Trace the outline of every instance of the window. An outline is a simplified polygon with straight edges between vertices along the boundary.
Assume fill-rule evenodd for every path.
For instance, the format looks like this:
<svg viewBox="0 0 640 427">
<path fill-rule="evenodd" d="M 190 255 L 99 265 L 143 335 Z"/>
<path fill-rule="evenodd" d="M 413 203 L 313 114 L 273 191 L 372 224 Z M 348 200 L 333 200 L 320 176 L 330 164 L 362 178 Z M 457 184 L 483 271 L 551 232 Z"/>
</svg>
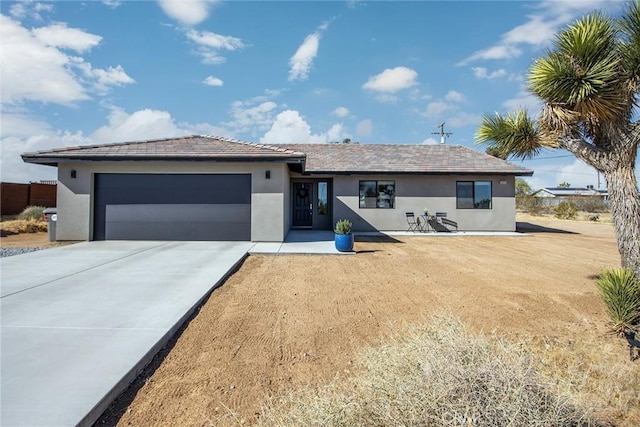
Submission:
<svg viewBox="0 0 640 427">
<path fill-rule="evenodd" d="M 457 199 L 457 209 L 492 209 L 492 181 L 459 181 L 457 184 L 457 191 L 456 195 Z"/>
<path fill-rule="evenodd" d="M 317 209 L 319 215 L 327 215 L 328 213 L 328 182 L 318 182 L 318 200 Z"/>
<path fill-rule="evenodd" d="M 395 181 L 359 181 L 359 197 L 360 199 L 359 208 L 382 208 L 391 209 L 395 207 Z"/>
</svg>

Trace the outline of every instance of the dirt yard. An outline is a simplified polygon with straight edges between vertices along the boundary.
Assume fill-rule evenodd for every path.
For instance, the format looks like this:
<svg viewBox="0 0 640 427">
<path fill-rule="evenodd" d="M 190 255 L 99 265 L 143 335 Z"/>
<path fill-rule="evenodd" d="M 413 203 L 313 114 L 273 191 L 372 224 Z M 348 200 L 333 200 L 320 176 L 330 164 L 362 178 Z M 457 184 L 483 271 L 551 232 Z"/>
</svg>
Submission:
<svg viewBox="0 0 640 427">
<path fill-rule="evenodd" d="M 250 256 L 236 273 L 214 293 L 168 349 L 161 354 L 147 372 L 104 415 L 98 425 L 176 425 L 187 426 L 252 424 L 267 398 L 306 385 L 323 385 L 336 378 L 350 375 L 357 350 L 363 346 L 375 344 L 384 333 L 407 322 L 417 322 L 432 314 L 445 312 L 457 315 L 473 328 L 514 336 L 524 335 L 553 340 L 571 339 L 583 335 L 605 337 L 607 317 L 594 284 L 594 277 L 602 268 L 620 265 L 611 224 L 522 217 L 518 220 L 546 227 L 522 237 L 404 237 L 385 241 L 357 239 L 355 256 Z M 627 356 L 620 342 L 620 360 Z"/>
<path fill-rule="evenodd" d="M 75 242 L 50 242 L 48 238 L 48 233 L 44 232 L 30 233 L 14 234 L 3 232 L 0 235 L 0 247 L 15 247 L 32 248 L 36 247 L 41 248 L 47 248 L 67 245 Z"/>
</svg>

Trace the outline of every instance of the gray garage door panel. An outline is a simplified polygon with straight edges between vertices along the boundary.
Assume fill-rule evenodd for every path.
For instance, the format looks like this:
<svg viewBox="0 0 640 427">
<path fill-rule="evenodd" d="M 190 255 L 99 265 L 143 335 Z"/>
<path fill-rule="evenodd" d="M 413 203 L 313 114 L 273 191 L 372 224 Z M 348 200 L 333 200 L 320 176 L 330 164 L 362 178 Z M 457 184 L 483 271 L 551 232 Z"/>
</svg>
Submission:
<svg viewBox="0 0 640 427">
<path fill-rule="evenodd" d="M 247 174 L 97 174 L 95 178 L 94 219 L 94 240 L 232 240 L 249 241 L 251 237 L 251 176 Z"/>
<path fill-rule="evenodd" d="M 251 210 L 249 205 L 204 205 L 200 204 L 190 205 L 152 204 L 148 205 L 106 205 L 105 240 L 250 240 L 250 232 Z"/>
</svg>

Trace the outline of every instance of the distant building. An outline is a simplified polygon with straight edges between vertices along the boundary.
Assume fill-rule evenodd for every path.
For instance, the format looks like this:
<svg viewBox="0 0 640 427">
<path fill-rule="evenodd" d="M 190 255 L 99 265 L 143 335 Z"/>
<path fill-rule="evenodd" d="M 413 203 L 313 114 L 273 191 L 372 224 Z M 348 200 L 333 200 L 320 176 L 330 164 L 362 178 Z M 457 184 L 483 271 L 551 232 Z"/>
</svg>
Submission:
<svg viewBox="0 0 640 427">
<path fill-rule="evenodd" d="M 544 188 L 536 191 L 531 195 L 542 200 L 545 205 L 554 206 L 563 201 L 576 201 L 591 197 L 596 197 L 601 199 L 604 203 L 608 203 L 609 197 L 607 190 L 594 189 L 593 185 L 589 185 L 585 188 L 558 187 L 552 188 Z"/>
</svg>

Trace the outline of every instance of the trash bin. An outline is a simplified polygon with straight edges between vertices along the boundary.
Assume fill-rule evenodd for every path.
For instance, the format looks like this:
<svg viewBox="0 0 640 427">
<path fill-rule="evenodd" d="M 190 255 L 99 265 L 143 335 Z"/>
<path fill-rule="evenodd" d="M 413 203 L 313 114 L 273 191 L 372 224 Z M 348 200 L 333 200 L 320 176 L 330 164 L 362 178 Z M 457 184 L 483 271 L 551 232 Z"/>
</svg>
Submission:
<svg viewBox="0 0 640 427">
<path fill-rule="evenodd" d="M 48 226 L 48 237 L 50 242 L 56 241 L 56 232 L 57 212 L 57 208 L 46 208 L 43 212 L 46 221 Z"/>
</svg>

